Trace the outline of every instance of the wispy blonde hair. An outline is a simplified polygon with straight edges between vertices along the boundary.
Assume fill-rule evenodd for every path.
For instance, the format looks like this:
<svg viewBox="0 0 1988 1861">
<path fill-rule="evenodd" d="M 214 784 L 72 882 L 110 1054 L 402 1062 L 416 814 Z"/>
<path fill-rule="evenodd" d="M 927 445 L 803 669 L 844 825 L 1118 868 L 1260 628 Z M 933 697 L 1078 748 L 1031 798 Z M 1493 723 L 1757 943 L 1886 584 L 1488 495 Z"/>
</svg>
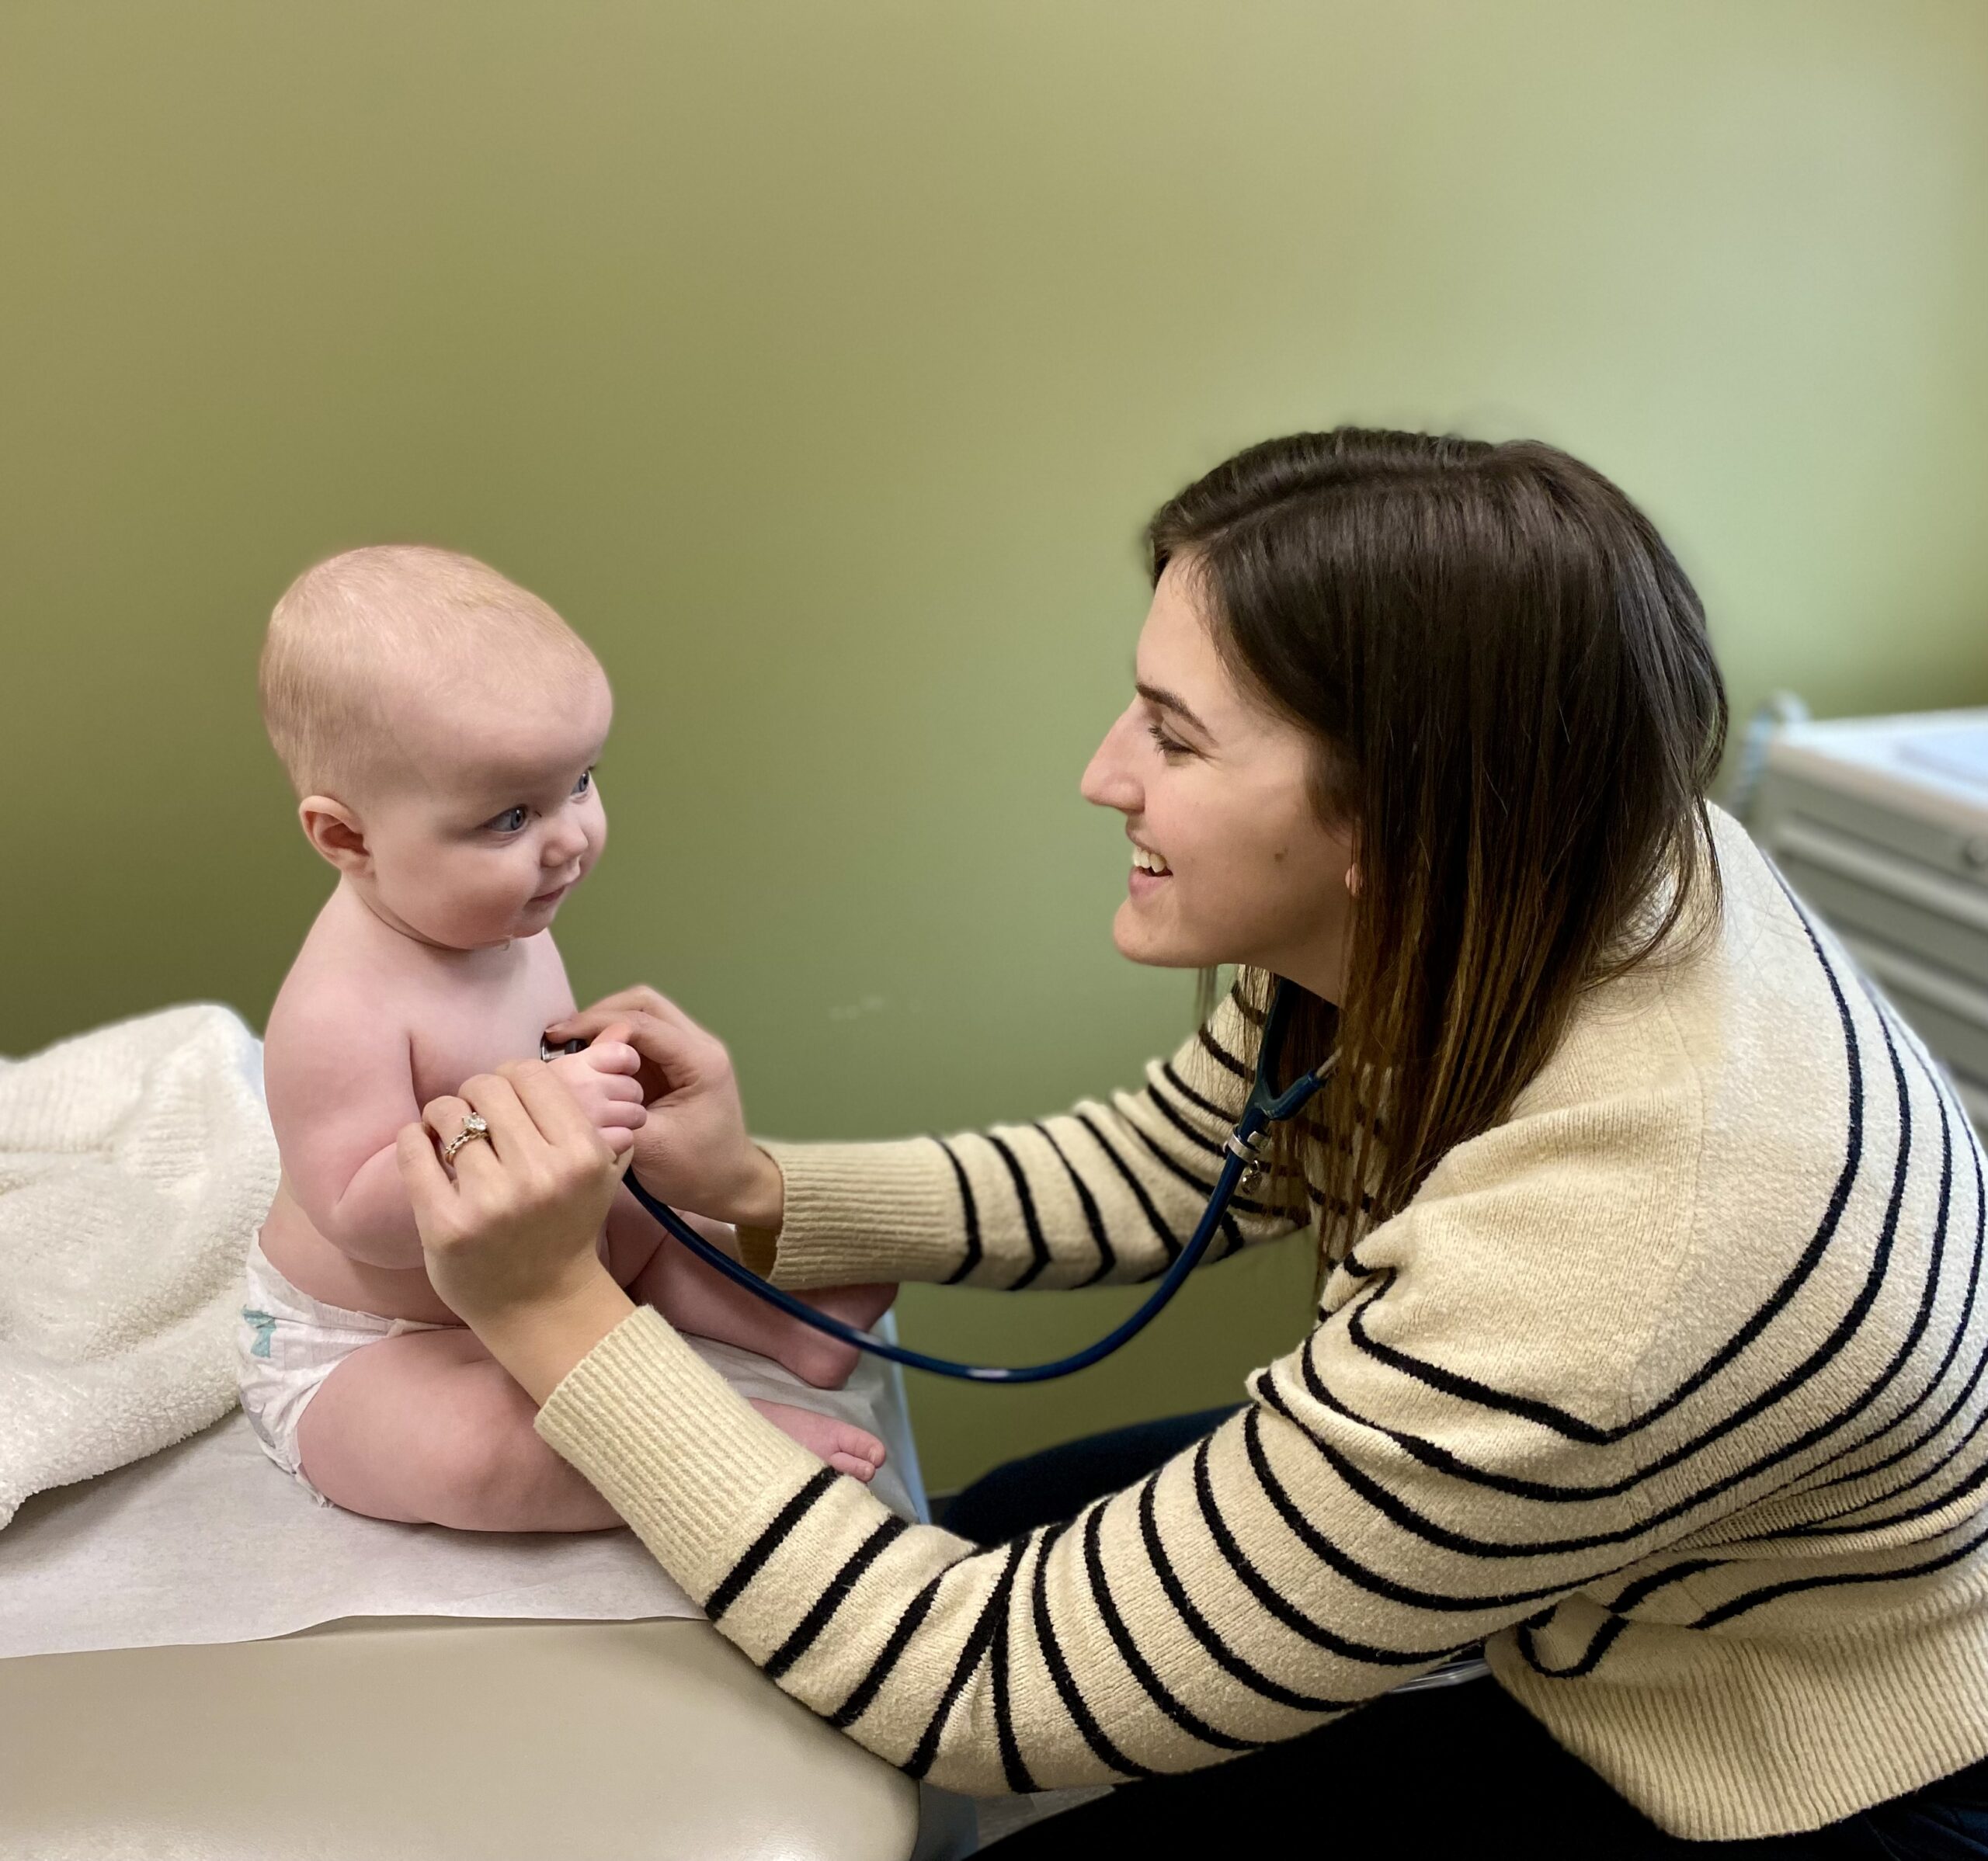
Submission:
<svg viewBox="0 0 1988 1861">
<path fill-rule="evenodd" d="M 416 668 L 438 679 L 467 665 L 485 674 L 542 666 L 549 657 L 576 671 L 597 664 L 586 645 L 549 605 L 484 563 L 464 554 L 429 546 L 394 544 L 355 548 L 316 564 L 293 582 L 273 609 L 259 662 L 259 688 L 262 712 L 269 739 L 298 796 L 341 792 L 363 780 L 390 745 L 388 703 L 394 678 Z"/>
</svg>

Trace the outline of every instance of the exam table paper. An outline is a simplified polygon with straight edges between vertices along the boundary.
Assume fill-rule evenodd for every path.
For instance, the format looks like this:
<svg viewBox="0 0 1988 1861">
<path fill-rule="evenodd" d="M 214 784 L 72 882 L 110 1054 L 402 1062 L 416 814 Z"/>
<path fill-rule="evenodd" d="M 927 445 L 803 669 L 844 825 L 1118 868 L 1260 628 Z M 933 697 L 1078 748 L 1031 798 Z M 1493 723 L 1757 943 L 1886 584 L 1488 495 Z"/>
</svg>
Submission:
<svg viewBox="0 0 1988 1861">
<path fill-rule="evenodd" d="M 200 1436 L 113 1474 L 31 1498 L 0 1538 L 0 1656 L 259 1640 L 352 1616 L 404 1616 L 623 1620 L 701 1614 L 627 1530 L 580 1534 L 481 1534 L 377 1522 L 321 1505 L 266 1460 L 238 1410 Z M 888 1377 L 868 1359 L 843 1392 L 810 1391 L 765 1360 L 705 1339 L 690 1341 L 745 1395 L 815 1407 L 868 1427 L 896 1449 L 902 1434 Z M 913 1516 L 910 1496 L 896 1466 L 885 1465 L 872 1488 L 892 1509 Z"/>
</svg>

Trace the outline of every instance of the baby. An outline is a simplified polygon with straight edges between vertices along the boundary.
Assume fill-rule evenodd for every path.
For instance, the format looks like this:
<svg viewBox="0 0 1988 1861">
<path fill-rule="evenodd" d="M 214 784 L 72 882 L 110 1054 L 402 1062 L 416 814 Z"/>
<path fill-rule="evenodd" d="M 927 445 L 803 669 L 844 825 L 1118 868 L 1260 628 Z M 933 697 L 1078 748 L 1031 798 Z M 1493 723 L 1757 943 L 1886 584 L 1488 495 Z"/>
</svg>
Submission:
<svg viewBox="0 0 1988 1861">
<path fill-rule="evenodd" d="M 488 1530 L 583 1531 L 619 1522 L 604 1502 L 533 1432 L 532 1404 L 431 1287 L 394 1153 L 395 1136 L 426 1101 L 505 1061 L 540 1055 L 542 1031 L 576 1006 L 548 927 L 603 850 L 606 822 L 593 773 L 612 716 L 609 684 L 591 652 L 550 607 L 477 561 L 432 548 L 388 547 L 352 550 L 307 571 L 273 611 L 260 668 L 265 723 L 297 791 L 304 834 L 339 875 L 272 1009 L 264 1054 L 268 1102 L 283 1164 L 280 1189 L 253 1250 L 239 1350 L 243 1405 L 268 1454 L 322 1499 L 377 1518 Z M 816 1387 L 839 1387 L 853 1366 L 855 1352 L 763 1304 L 666 1239 L 624 1188 L 600 1241 L 616 1279 L 682 1328 L 770 1356 Z M 548 1063 L 618 1149 L 645 1118 L 634 1050 L 609 1038 Z M 864 1430 L 800 1407 L 756 1403 L 777 1425 L 837 1469 L 867 1480 L 883 1460 L 882 1444 Z M 865 1286 L 818 1295 L 822 1307 L 866 1327 L 888 1305 L 892 1288 Z M 721 1245 L 735 1244 L 729 1229 L 700 1223 Z"/>
</svg>

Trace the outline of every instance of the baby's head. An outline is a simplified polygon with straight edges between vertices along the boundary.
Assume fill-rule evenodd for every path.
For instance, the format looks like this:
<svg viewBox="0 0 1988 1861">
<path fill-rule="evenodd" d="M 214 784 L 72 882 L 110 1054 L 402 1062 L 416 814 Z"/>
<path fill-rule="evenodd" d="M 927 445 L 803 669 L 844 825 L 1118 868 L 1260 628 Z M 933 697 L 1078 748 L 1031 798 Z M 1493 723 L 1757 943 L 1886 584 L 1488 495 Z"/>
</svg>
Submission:
<svg viewBox="0 0 1988 1861">
<path fill-rule="evenodd" d="M 260 664 L 260 690 L 265 724 L 299 797 L 299 815 L 311 842 L 388 922 L 433 945 L 464 950 L 496 945 L 547 929 L 567 891 L 593 867 L 606 841 L 606 817 L 592 775 L 612 719 L 609 685 L 593 654 L 550 606 L 475 559 L 432 547 L 388 545 L 350 550 L 310 568 L 286 591 L 272 615 Z"/>
</svg>

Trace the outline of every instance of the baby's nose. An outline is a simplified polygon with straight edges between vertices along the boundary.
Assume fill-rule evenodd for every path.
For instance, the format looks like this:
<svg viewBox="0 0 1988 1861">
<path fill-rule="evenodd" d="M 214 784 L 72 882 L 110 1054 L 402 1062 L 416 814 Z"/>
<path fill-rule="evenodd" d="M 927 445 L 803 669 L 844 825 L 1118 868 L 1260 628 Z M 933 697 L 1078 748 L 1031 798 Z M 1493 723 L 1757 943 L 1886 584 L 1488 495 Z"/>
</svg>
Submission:
<svg viewBox="0 0 1988 1861">
<path fill-rule="evenodd" d="M 567 825 L 555 828 L 542 843 L 542 865 L 548 870 L 555 870 L 571 865 L 584 853 L 587 843 L 585 834 L 575 825 Z"/>
</svg>

